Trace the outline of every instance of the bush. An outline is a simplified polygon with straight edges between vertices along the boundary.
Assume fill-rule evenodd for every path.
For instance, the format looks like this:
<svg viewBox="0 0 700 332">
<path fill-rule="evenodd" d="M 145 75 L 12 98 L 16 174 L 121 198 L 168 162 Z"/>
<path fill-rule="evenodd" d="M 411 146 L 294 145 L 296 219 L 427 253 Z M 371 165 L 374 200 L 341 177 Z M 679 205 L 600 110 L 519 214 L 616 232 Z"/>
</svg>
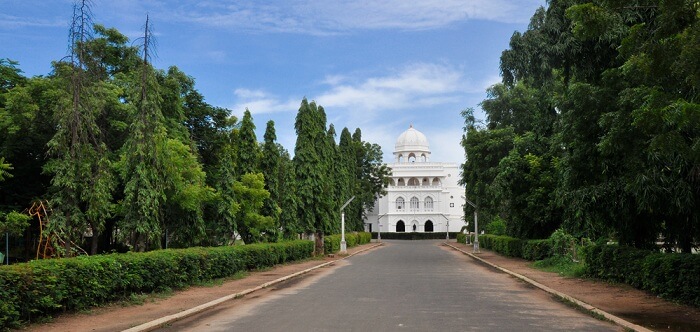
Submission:
<svg viewBox="0 0 700 332">
<path fill-rule="evenodd" d="M 522 252 L 522 258 L 533 261 L 542 260 L 548 258 L 552 256 L 552 241 L 549 239 L 541 239 L 539 240 L 528 240 L 524 242 Z"/>
<path fill-rule="evenodd" d="M 371 234 L 367 232 L 354 232 L 345 234 L 346 239 L 346 243 L 347 249 L 358 245 L 369 243 L 371 240 Z M 341 236 L 339 233 L 334 235 L 328 235 L 324 236 L 324 253 L 335 253 L 340 250 Z"/>
<path fill-rule="evenodd" d="M 132 253 L 33 261 L 26 263 L 0 267 L 0 330 L 19 327 L 21 323 L 61 312 L 80 310 L 112 301 L 127 298 L 132 294 L 145 293 L 185 287 L 194 283 L 230 276 L 240 271 L 267 267 L 286 262 L 311 257 L 314 247 L 313 241 L 292 241 L 269 244 L 257 244 L 241 246 L 205 248 L 171 249 L 140 253 Z"/>
<path fill-rule="evenodd" d="M 505 235 L 506 233 L 506 224 L 504 220 L 498 217 L 497 217 L 485 226 L 485 231 L 487 234 L 496 235 Z"/>
<path fill-rule="evenodd" d="M 385 240 L 416 240 L 439 239 L 445 239 L 446 235 L 445 232 L 428 232 L 424 233 L 414 232 L 404 232 L 400 233 L 392 232 L 381 232 L 381 238 Z M 449 232 L 449 239 L 455 239 L 459 232 Z M 377 239 L 377 232 L 371 232 L 371 239 Z"/>
<path fill-rule="evenodd" d="M 649 291 L 667 299 L 695 306 L 700 308 L 700 256 L 691 254 L 667 254 L 615 245 L 598 244 L 586 247 L 586 275 L 606 280 L 626 283 L 638 288 Z"/>
</svg>

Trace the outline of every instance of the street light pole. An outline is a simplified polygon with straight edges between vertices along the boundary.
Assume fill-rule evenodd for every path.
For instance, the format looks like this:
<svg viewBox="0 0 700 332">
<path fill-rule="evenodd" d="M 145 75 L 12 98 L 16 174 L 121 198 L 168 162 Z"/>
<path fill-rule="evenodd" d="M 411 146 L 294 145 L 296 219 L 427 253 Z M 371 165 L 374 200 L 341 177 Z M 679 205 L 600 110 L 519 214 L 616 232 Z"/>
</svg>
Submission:
<svg viewBox="0 0 700 332">
<path fill-rule="evenodd" d="M 477 209 L 478 211 L 477 205 L 465 197 L 464 196 L 465 201 L 473 207 L 474 207 L 474 211 L 475 231 L 475 238 L 473 244 L 473 252 L 475 253 L 480 253 L 478 235 L 479 237 L 478 230 L 478 214 Z"/>
<path fill-rule="evenodd" d="M 352 196 L 349 200 L 344 203 L 340 209 L 341 213 L 341 237 L 340 250 L 340 254 L 347 254 L 347 246 L 345 238 L 345 228 L 344 213 L 344 209 L 355 197 L 356 196 Z"/>
</svg>

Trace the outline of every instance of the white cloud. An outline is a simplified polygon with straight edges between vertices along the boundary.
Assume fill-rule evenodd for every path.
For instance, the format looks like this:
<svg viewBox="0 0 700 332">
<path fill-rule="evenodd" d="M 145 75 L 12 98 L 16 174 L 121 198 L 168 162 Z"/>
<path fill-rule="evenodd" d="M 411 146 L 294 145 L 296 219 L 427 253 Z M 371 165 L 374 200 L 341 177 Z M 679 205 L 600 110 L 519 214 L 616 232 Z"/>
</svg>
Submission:
<svg viewBox="0 0 700 332">
<path fill-rule="evenodd" d="M 295 111 L 298 109 L 300 101 L 294 98 L 290 98 L 283 102 L 279 97 L 270 94 L 262 90 L 254 90 L 243 88 L 239 88 L 234 91 L 237 100 L 231 108 L 235 114 L 242 114 L 246 108 L 253 114 L 285 112 Z"/>
<path fill-rule="evenodd" d="M 351 82 L 347 80 L 325 79 L 330 88 L 320 95 L 316 100 L 325 107 L 334 107 L 362 111 L 362 115 L 369 122 L 377 112 L 398 110 L 406 107 L 423 106 L 428 107 L 456 100 L 457 96 L 464 91 L 465 81 L 460 69 L 446 65 L 438 64 L 417 63 L 409 65 L 383 76 L 371 77 Z"/>
<path fill-rule="evenodd" d="M 52 19 L 39 19 L 27 17 L 23 17 L 4 14 L 0 12 L 0 28 L 7 29 L 14 29 L 27 27 L 42 28 L 68 27 L 68 21 L 65 19 L 60 19 L 56 18 Z"/>
<path fill-rule="evenodd" d="M 416 1 L 394 0 L 377 1 L 371 0 L 327 0 L 323 1 L 303 0 L 276 1 L 262 5 L 254 1 L 218 2 L 185 2 L 175 7 L 171 16 L 179 20 L 220 27 L 231 27 L 237 30 L 321 34 L 346 33 L 355 30 L 385 29 L 420 30 L 437 28 L 468 20 L 485 20 L 512 23 L 523 23 L 528 21 L 531 14 L 531 8 L 537 5 L 544 5 L 544 1 L 540 0 L 517 1 L 513 0 L 430 0 Z"/>
</svg>

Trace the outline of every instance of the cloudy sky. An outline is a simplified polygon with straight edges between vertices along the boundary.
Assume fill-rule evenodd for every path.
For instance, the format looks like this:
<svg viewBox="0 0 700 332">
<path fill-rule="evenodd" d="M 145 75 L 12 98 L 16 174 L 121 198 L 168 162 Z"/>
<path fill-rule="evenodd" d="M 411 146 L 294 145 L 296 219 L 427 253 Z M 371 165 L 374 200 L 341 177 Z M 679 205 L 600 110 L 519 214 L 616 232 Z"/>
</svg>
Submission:
<svg viewBox="0 0 700 332">
<path fill-rule="evenodd" d="M 195 78 L 197 88 L 210 104 L 231 109 L 239 117 L 247 107 L 252 112 L 261 141 L 266 122 L 271 119 L 275 121 L 279 141 L 292 152 L 295 145 L 294 119 L 302 97 L 314 100 L 326 109 L 329 122 L 334 124 L 338 132 L 344 127 L 362 129 L 364 140 L 380 144 L 385 152 L 385 161 L 390 162 L 396 138 L 411 124 L 426 135 L 431 143 L 432 161 L 463 162 L 463 152 L 459 144 L 463 123 L 459 111 L 471 107 L 477 109 L 477 117 L 483 117 L 478 105 L 486 97 L 485 88 L 499 81 L 499 58 L 514 31 L 524 31 L 534 11 L 545 4 L 545 0 L 339 0 L 220 1 L 189 0 L 93 0 L 93 20 L 108 27 L 114 27 L 132 39 L 138 38 L 148 13 L 157 41 L 155 66 L 164 69 L 173 65 Z M 51 62 L 67 55 L 68 26 L 72 13 L 72 0 L 0 0 L 0 57 L 18 61 L 26 76 L 49 74 Z"/>
</svg>

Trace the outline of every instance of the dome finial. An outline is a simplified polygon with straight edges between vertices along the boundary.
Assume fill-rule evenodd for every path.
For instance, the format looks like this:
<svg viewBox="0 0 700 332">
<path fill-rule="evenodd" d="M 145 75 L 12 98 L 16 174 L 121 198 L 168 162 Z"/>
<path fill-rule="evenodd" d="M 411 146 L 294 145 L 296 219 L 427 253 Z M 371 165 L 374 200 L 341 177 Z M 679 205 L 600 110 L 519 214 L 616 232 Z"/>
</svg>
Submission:
<svg viewBox="0 0 700 332">
<path fill-rule="evenodd" d="M 409 128 L 413 128 L 412 122 L 409 127 Z"/>
</svg>

